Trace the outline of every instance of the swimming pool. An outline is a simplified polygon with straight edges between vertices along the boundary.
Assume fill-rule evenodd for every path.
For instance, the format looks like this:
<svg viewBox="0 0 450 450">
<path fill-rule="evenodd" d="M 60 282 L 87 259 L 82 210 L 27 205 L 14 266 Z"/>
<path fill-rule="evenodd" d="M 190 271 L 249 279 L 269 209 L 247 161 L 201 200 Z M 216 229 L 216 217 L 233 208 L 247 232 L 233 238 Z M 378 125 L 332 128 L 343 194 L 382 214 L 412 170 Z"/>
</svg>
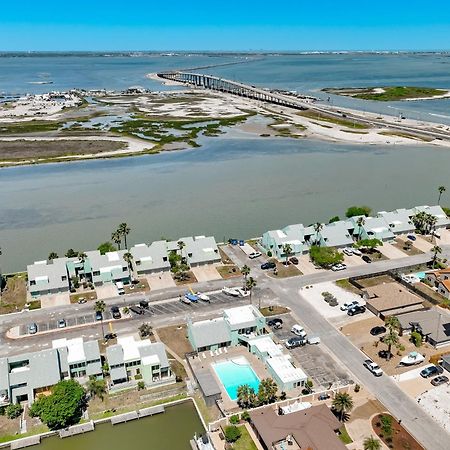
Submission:
<svg viewBox="0 0 450 450">
<path fill-rule="evenodd" d="M 213 367 L 231 400 L 237 400 L 237 391 L 239 386 L 246 384 L 253 388 L 257 393 L 260 381 L 248 362 L 245 357 L 240 357 L 214 364 Z"/>
<path fill-rule="evenodd" d="M 414 275 L 421 280 L 426 278 L 424 277 L 426 276 L 424 271 L 420 272 L 419 272 L 412 274 Z"/>
</svg>

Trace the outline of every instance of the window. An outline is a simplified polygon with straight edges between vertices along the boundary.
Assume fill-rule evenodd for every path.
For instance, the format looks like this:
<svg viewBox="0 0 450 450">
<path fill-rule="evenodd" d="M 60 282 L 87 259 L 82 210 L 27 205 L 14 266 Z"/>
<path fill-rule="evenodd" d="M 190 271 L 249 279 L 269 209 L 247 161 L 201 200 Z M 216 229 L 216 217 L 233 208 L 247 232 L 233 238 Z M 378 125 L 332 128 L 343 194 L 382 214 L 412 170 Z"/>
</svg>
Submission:
<svg viewBox="0 0 450 450">
<path fill-rule="evenodd" d="M 30 285 L 34 286 L 35 284 L 36 286 L 36 281 L 34 280 L 30 280 Z"/>
<path fill-rule="evenodd" d="M 62 281 L 66 281 L 67 280 L 67 276 L 62 276 L 61 279 Z"/>
<path fill-rule="evenodd" d="M 100 275 L 100 271 L 94 271 L 93 274 L 95 276 L 99 276 Z"/>
<path fill-rule="evenodd" d="M 188 257 L 191 258 L 193 254 L 192 253 L 188 253 Z"/>
<path fill-rule="evenodd" d="M 128 268 L 126 267 L 128 266 L 123 266 L 122 268 L 123 272 L 126 272 Z"/>
<path fill-rule="evenodd" d="M 137 266 L 140 266 L 141 265 L 141 261 L 139 260 L 137 260 L 136 263 Z"/>
<path fill-rule="evenodd" d="M 163 261 L 166 262 L 168 261 L 168 258 L 167 257 L 163 257 Z"/>
</svg>

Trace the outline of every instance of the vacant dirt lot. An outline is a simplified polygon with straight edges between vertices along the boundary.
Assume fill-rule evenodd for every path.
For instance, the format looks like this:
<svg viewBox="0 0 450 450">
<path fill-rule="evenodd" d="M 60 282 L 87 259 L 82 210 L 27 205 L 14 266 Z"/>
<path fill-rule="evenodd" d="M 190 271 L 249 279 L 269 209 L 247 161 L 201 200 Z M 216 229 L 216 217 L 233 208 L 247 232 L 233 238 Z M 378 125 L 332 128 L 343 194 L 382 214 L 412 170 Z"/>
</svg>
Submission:
<svg viewBox="0 0 450 450">
<path fill-rule="evenodd" d="M 16 140 L 12 141 L 2 141 L 0 147 L 0 160 L 17 160 L 33 158 L 46 158 L 73 155 L 98 154 L 99 153 L 119 150 L 126 147 L 126 143 L 122 142 L 108 141 L 101 140 L 97 141 L 93 140 L 83 140 L 77 141 L 71 140 L 43 141 Z"/>
<path fill-rule="evenodd" d="M 185 353 L 191 352 L 193 350 L 191 345 L 187 337 L 187 332 L 186 325 L 176 325 L 162 328 L 158 328 L 156 331 L 161 341 L 181 358 L 185 359 L 184 358 Z"/>
</svg>

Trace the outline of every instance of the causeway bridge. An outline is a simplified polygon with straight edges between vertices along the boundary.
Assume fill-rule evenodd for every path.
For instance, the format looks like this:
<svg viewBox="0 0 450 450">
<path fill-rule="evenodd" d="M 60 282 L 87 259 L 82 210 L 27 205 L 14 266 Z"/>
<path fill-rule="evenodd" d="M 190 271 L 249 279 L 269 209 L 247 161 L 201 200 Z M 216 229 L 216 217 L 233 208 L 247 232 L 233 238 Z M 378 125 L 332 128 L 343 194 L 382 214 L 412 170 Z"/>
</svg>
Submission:
<svg viewBox="0 0 450 450">
<path fill-rule="evenodd" d="M 299 110 L 305 110 L 309 109 L 318 113 L 333 117 L 337 119 L 341 119 L 345 117 L 347 121 L 352 121 L 356 123 L 364 124 L 370 127 L 375 126 L 392 129 L 401 132 L 411 133 L 416 136 L 444 140 L 450 140 L 450 134 L 448 131 L 438 130 L 425 124 L 421 127 L 400 123 L 395 123 L 392 121 L 379 118 L 368 117 L 357 111 L 347 111 L 344 115 L 342 111 L 323 105 L 310 102 L 311 97 L 295 97 L 261 88 L 222 78 L 210 75 L 198 73 L 178 71 L 158 72 L 157 77 L 176 82 L 239 96 L 270 103 Z"/>
<path fill-rule="evenodd" d="M 299 99 L 293 98 L 287 95 L 272 92 L 268 90 L 221 78 L 215 76 L 197 73 L 175 71 L 158 73 L 157 76 L 160 78 L 194 86 L 231 94 L 252 99 L 275 104 L 300 110 L 305 110 L 308 108 L 300 102 Z"/>
</svg>

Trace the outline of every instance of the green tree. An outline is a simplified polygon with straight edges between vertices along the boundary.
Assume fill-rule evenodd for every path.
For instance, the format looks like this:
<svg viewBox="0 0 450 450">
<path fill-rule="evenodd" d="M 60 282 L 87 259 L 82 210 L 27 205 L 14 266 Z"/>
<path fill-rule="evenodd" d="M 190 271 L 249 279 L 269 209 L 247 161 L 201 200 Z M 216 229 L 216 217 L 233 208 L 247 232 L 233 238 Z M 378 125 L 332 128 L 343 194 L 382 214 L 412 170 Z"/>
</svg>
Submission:
<svg viewBox="0 0 450 450">
<path fill-rule="evenodd" d="M 410 339 L 413 344 L 417 347 L 421 347 L 422 343 L 422 336 L 419 332 L 415 331 L 412 331 L 410 335 Z"/>
<path fill-rule="evenodd" d="M 239 386 L 237 390 L 237 401 L 238 405 L 242 408 L 251 408 L 255 406 L 256 406 L 256 395 L 254 389 L 247 384 L 246 384 Z"/>
<path fill-rule="evenodd" d="M 69 258 L 73 258 L 78 256 L 78 252 L 74 250 L 71 247 L 70 250 L 69 248 L 65 254 L 66 257 Z"/>
<path fill-rule="evenodd" d="M 51 261 L 58 258 L 58 254 L 57 253 L 52 251 L 53 252 L 50 252 L 48 256 L 48 260 Z"/>
<path fill-rule="evenodd" d="M 353 399 L 349 394 L 344 392 L 345 393 L 336 393 L 336 394 L 332 402 L 332 407 L 339 415 L 341 421 L 343 421 L 345 417 L 353 408 Z"/>
<path fill-rule="evenodd" d="M 97 300 L 94 305 L 94 309 L 96 313 L 101 313 L 101 326 L 103 338 L 104 340 L 105 336 L 103 322 L 103 313 L 105 312 L 106 306 L 105 302 L 102 300 Z"/>
<path fill-rule="evenodd" d="M 11 404 L 6 407 L 5 412 L 6 416 L 10 419 L 14 419 L 18 417 L 22 414 L 23 410 L 22 406 L 18 403 L 16 404 Z"/>
<path fill-rule="evenodd" d="M 181 258 L 183 258 L 183 249 L 185 248 L 186 244 L 181 240 L 177 242 L 178 249 L 180 253 Z"/>
<path fill-rule="evenodd" d="M 438 194 L 439 192 L 438 201 L 438 206 L 440 203 L 441 197 L 444 192 L 446 191 L 446 187 L 442 185 L 438 187 Z"/>
<path fill-rule="evenodd" d="M 225 427 L 224 433 L 226 441 L 230 443 L 236 442 L 241 436 L 241 432 L 239 428 L 238 427 L 234 425 L 230 425 Z"/>
<path fill-rule="evenodd" d="M 318 222 L 313 226 L 315 233 L 315 245 L 320 246 L 320 233 L 323 228 L 323 224 L 322 224 Z"/>
<path fill-rule="evenodd" d="M 329 267 L 335 264 L 340 263 L 344 260 L 344 255 L 336 249 L 332 247 L 321 247 L 316 245 L 310 246 L 310 257 L 313 263 L 321 267 Z"/>
<path fill-rule="evenodd" d="M 275 402 L 277 399 L 277 395 L 278 387 L 272 378 L 267 378 L 260 381 L 257 395 L 258 403 L 259 405 L 263 405 Z"/>
<path fill-rule="evenodd" d="M 330 224 L 336 222 L 340 221 L 340 217 L 339 216 L 335 216 L 331 218 L 330 217 L 329 222 Z"/>
<path fill-rule="evenodd" d="M 383 415 L 380 418 L 381 426 L 381 430 L 382 430 L 384 435 L 387 437 L 391 436 L 393 432 L 392 421 L 392 417 L 387 415 Z"/>
<path fill-rule="evenodd" d="M 383 341 L 388 347 L 387 352 L 388 350 L 387 360 L 390 360 L 391 356 L 391 351 L 393 346 L 398 346 L 399 344 L 399 336 L 397 332 L 393 329 L 392 329 L 383 337 Z"/>
<path fill-rule="evenodd" d="M 252 302 L 252 295 L 253 289 L 257 286 L 257 282 L 256 281 L 253 277 L 249 277 L 246 282 L 245 287 L 245 289 L 249 291 L 250 292 L 249 299 L 250 305 Z"/>
<path fill-rule="evenodd" d="M 122 237 L 119 231 L 117 230 L 111 234 L 111 238 L 113 242 L 117 245 L 119 250 L 121 249 Z"/>
<path fill-rule="evenodd" d="M 450 217 L 450 208 L 448 207 L 442 207 L 443 210 L 447 217 Z"/>
<path fill-rule="evenodd" d="M 134 258 L 133 257 L 132 253 L 128 252 L 126 252 L 125 254 L 124 252 L 123 258 L 127 264 L 131 275 L 132 277 L 133 271 L 132 262 Z"/>
<path fill-rule="evenodd" d="M 349 218 L 356 216 L 369 216 L 371 212 L 371 208 L 367 206 L 352 206 L 347 209 L 346 213 L 346 217 Z"/>
<path fill-rule="evenodd" d="M 101 253 L 99 254 L 103 255 L 109 252 L 113 252 L 117 250 L 117 248 L 109 241 L 107 241 L 103 243 L 99 245 L 100 246 L 96 249 Z"/>
<path fill-rule="evenodd" d="M 433 257 L 432 261 L 433 265 L 433 269 L 436 266 L 437 260 L 438 259 L 437 256 L 442 253 L 442 248 L 436 245 L 430 250 L 433 252 Z"/>
<path fill-rule="evenodd" d="M 89 393 L 90 393 L 92 397 L 97 397 L 103 401 L 105 397 L 106 391 L 106 384 L 105 380 L 99 380 L 95 375 L 91 375 L 88 382 L 86 386 Z"/>
<path fill-rule="evenodd" d="M 381 240 L 374 238 L 371 239 L 364 239 L 360 240 L 354 244 L 355 249 L 356 248 L 363 248 L 371 251 L 375 250 L 378 246 L 383 246 L 383 242 Z"/>
<path fill-rule="evenodd" d="M 126 223 L 121 223 L 118 228 L 118 231 L 123 238 L 124 240 L 124 246 L 126 249 L 128 248 L 127 243 L 127 236 L 130 232 L 131 230 Z"/>
<path fill-rule="evenodd" d="M 62 380 L 52 387 L 50 396 L 39 396 L 30 407 L 30 416 L 37 417 L 52 430 L 64 428 L 78 423 L 86 406 L 86 400 L 85 389 L 76 381 L 72 379 L 68 380 Z"/>
<path fill-rule="evenodd" d="M 366 438 L 365 438 L 363 442 L 363 446 L 364 450 L 380 450 L 381 448 L 381 441 L 371 436 Z"/>
<path fill-rule="evenodd" d="M 247 280 L 247 278 L 251 271 L 250 267 L 246 265 L 245 265 L 241 268 L 241 272 L 244 277 L 244 287 L 245 287 Z"/>
<path fill-rule="evenodd" d="M 145 322 L 141 324 L 138 329 L 140 334 L 141 338 L 144 338 L 153 335 L 152 326 L 148 323 Z"/>
<path fill-rule="evenodd" d="M 363 229 L 364 224 L 365 226 L 365 218 L 366 217 L 362 216 L 357 219 L 358 233 L 358 242 L 361 238 L 361 236 Z"/>
<path fill-rule="evenodd" d="M 285 263 L 286 267 L 288 265 L 288 261 L 289 257 L 292 253 L 292 246 L 289 244 L 287 243 L 283 245 L 283 252 L 285 256 Z"/>
</svg>

